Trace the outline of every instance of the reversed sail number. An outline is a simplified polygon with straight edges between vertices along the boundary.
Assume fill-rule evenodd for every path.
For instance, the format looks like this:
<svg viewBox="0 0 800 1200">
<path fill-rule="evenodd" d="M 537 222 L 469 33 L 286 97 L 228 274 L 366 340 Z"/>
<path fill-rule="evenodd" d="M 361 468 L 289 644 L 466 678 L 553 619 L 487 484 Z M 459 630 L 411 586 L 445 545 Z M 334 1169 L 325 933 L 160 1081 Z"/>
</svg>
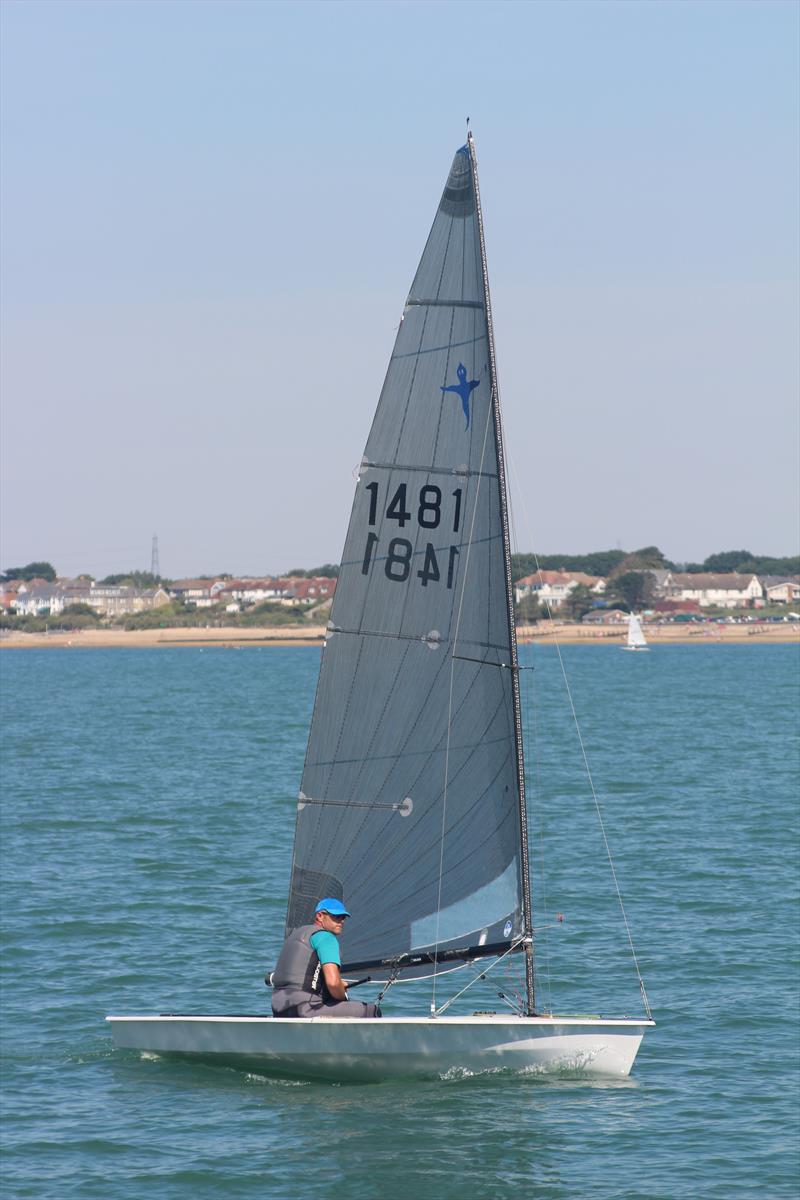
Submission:
<svg viewBox="0 0 800 1200">
<path fill-rule="evenodd" d="M 448 546 L 446 564 L 440 564 L 436 549 L 431 542 L 426 542 L 421 567 L 415 572 L 423 587 L 443 579 L 443 569 L 446 588 L 452 588 L 459 549 L 456 545 Z M 411 540 L 401 537 L 392 537 L 389 542 L 384 564 L 385 575 L 389 580 L 400 583 L 407 581 L 411 575 L 414 550 Z M 439 528 L 442 518 L 442 492 L 438 486 L 428 484 L 420 488 L 418 496 L 412 501 L 418 526 L 427 529 Z M 395 521 L 401 529 L 413 519 L 409 506 L 407 483 L 402 483 L 396 489 L 386 506 L 383 516 L 389 521 Z M 379 509 L 379 482 L 372 482 L 365 487 L 369 495 L 368 525 L 374 526 L 377 522 Z M 368 574 L 376 554 L 379 538 L 375 532 L 368 531 L 361 573 Z M 462 488 L 456 488 L 452 493 L 452 529 L 455 534 L 459 531 L 462 509 Z"/>
</svg>

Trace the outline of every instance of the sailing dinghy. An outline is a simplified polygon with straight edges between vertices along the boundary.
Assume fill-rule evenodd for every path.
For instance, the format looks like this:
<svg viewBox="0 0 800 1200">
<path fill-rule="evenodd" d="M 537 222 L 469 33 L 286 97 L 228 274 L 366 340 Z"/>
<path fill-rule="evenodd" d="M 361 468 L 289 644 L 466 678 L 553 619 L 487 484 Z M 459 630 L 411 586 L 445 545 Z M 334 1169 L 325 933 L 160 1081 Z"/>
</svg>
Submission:
<svg viewBox="0 0 800 1200">
<path fill-rule="evenodd" d="M 629 615 L 626 645 L 620 648 L 629 651 L 648 651 L 649 649 L 639 618 L 633 611 Z"/>
<path fill-rule="evenodd" d="M 644 1018 L 563 1017 L 536 1013 L 524 766 L 503 445 L 491 312 L 474 142 L 471 134 L 455 158 L 406 304 L 363 458 L 323 655 L 298 804 L 286 931 L 310 923 L 319 897 L 341 897 L 354 915 L 341 936 L 343 976 L 366 976 L 384 984 L 429 978 L 433 996 L 428 1013 L 371 1020 L 187 1015 L 109 1016 L 116 1046 L 161 1054 L 176 1054 L 283 1076 L 374 1079 L 502 1069 L 628 1075 L 646 1028 L 653 1024 L 643 986 Z M 446 1014 L 454 995 L 440 1001 L 443 974 L 477 961 L 484 972 L 514 956 L 525 965 L 525 993 L 513 1011 Z"/>
</svg>

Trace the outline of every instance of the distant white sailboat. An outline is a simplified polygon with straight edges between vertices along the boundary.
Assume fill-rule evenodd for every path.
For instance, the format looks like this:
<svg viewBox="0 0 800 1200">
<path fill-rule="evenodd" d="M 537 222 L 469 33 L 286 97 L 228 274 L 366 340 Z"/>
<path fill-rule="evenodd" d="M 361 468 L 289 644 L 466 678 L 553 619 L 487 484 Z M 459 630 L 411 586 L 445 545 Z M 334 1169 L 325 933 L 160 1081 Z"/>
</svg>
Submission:
<svg viewBox="0 0 800 1200">
<path fill-rule="evenodd" d="M 428 978 L 434 983 L 430 1013 L 367 1020 L 183 1014 L 109 1016 L 119 1048 L 192 1057 L 285 1076 L 374 1079 L 502 1069 L 628 1075 L 645 1030 L 653 1025 L 640 976 L 645 1017 L 546 1016 L 536 1012 L 524 762 L 502 430 L 475 149 L 471 133 L 455 157 L 406 305 L 361 466 L 321 667 L 298 804 L 286 930 L 312 923 L 315 903 L 324 895 L 344 899 L 354 915 L 341 936 L 343 975 L 364 974 L 381 983 Z M 525 967 L 525 993 L 513 1011 L 444 1015 L 460 992 L 436 1004 L 436 979 L 479 959 L 491 967 L 519 954 Z"/>
<path fill-rule="evenodd" d="M 650 648 L 647 642 L 638 616 L 632 611 L 629 615 L 627 638 L 626 645 L 620 648 L 630 651 L 648 651 Z"/>
</svg>

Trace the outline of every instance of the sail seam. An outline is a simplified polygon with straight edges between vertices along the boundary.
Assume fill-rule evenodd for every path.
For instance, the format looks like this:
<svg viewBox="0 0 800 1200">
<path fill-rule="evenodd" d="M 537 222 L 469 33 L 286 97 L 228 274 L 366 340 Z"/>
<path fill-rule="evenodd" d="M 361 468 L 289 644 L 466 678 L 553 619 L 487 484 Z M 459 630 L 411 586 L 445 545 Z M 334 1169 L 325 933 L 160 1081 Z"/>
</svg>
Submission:
<svg viewBox="0 0 800 1200">
<path fill-rule="evenodd" d="M 444 753 L 444 746 L 412 751 L 401 751 L 395 754 L 370 755 L 368 762 L 394 762 L 422 757 L 431 758 L 435 755 Z M 340 758 L 333 760 L 317 759 L 310 765 L 319 766 L 325 766 L 334 763 L 341 765 L 348 765 L 367 761 L 367 756 L 362 755 L 352 758 Z M 496 745 L 508 740 L 503 735 L 495 738 L 484 738 L 481 743 L 482 746 Z M 474 745 L 471 741 L 456 745 L 455 750 L 474 751 Z M 302 802 L 327 803 L 327 800 L 313 800 L 305 795 Z M 347 803 L 345 800 L 336 803 Z"/>
<path fill-rule="evenodd" d="M 438 353 L 458 348 L 469 345 L 474 345 L 478 342 L 484 340 L 485 335 L 480 334 L 474 337 L 448 344 L 439 345 L 398 354 L 392 354 L 390 361 L 396 361 L 407 358 L 414 357 L 418 357 L 425 354 Z"/>
</svg>

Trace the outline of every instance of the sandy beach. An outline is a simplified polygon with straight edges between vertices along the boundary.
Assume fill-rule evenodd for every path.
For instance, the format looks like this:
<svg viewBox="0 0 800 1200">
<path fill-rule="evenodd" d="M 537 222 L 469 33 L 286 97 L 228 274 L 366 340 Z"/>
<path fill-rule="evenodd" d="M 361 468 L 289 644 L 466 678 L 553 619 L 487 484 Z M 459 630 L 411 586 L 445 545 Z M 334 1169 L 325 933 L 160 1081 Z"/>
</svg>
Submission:
<svg viewBox="0 0 800 1200">
<path fill-rule="evenodd" d="M 0 649 L 39 648 L 137 648 L 197 646 L 232 647 L 322 645 L 325 629 L 322 625 L 270 628 L 164 628 L 144 630 L 92 629 L 39 633 L 1 632 Z M 694 625 L 644 624 L 647 641 L 654 646 L 699 643 L 726 645 L 735 644 L 800 643 L 800 622 L 784 623 L 755 622 L 746 624 L 702 624 Z M 518 639 L 521 643 L 620 646 L 625 642 L 626 627 L 585 627 L 568 624 L 544 622 L 535 626 L 519 626 Z"/>
<path fill-rule="evenodd" d="M 651 624 L 643 623 L 643 630 L 648 643 L 652 645 L 671 645 L 703 643 L 728 645 L 733 644 L 800 643 L 800 622 L 784 623 L 754 622 L 749 624 Z M 597 644 L 624 645 L 627 635 L 627 626 L 590 628 L 575 625 L 544 622 L 537 626 L 522 626 L 518 628 L 518 641 L 526 643 L 559 644 L 564 645 Z"/>
<path fill-rule="evenodd" d="M 89 629 L 40 633 L 3 632 L 0 636 L 0 648 L 139 648 L 189 646 L 221 646 L 274 645 L 291 646 L 322 643 L 325 631 L 323 626 L 284 626 L 277 628 L 221 628 L 177 627 L 127 631 L 120 629 Z"/>
</svg>

